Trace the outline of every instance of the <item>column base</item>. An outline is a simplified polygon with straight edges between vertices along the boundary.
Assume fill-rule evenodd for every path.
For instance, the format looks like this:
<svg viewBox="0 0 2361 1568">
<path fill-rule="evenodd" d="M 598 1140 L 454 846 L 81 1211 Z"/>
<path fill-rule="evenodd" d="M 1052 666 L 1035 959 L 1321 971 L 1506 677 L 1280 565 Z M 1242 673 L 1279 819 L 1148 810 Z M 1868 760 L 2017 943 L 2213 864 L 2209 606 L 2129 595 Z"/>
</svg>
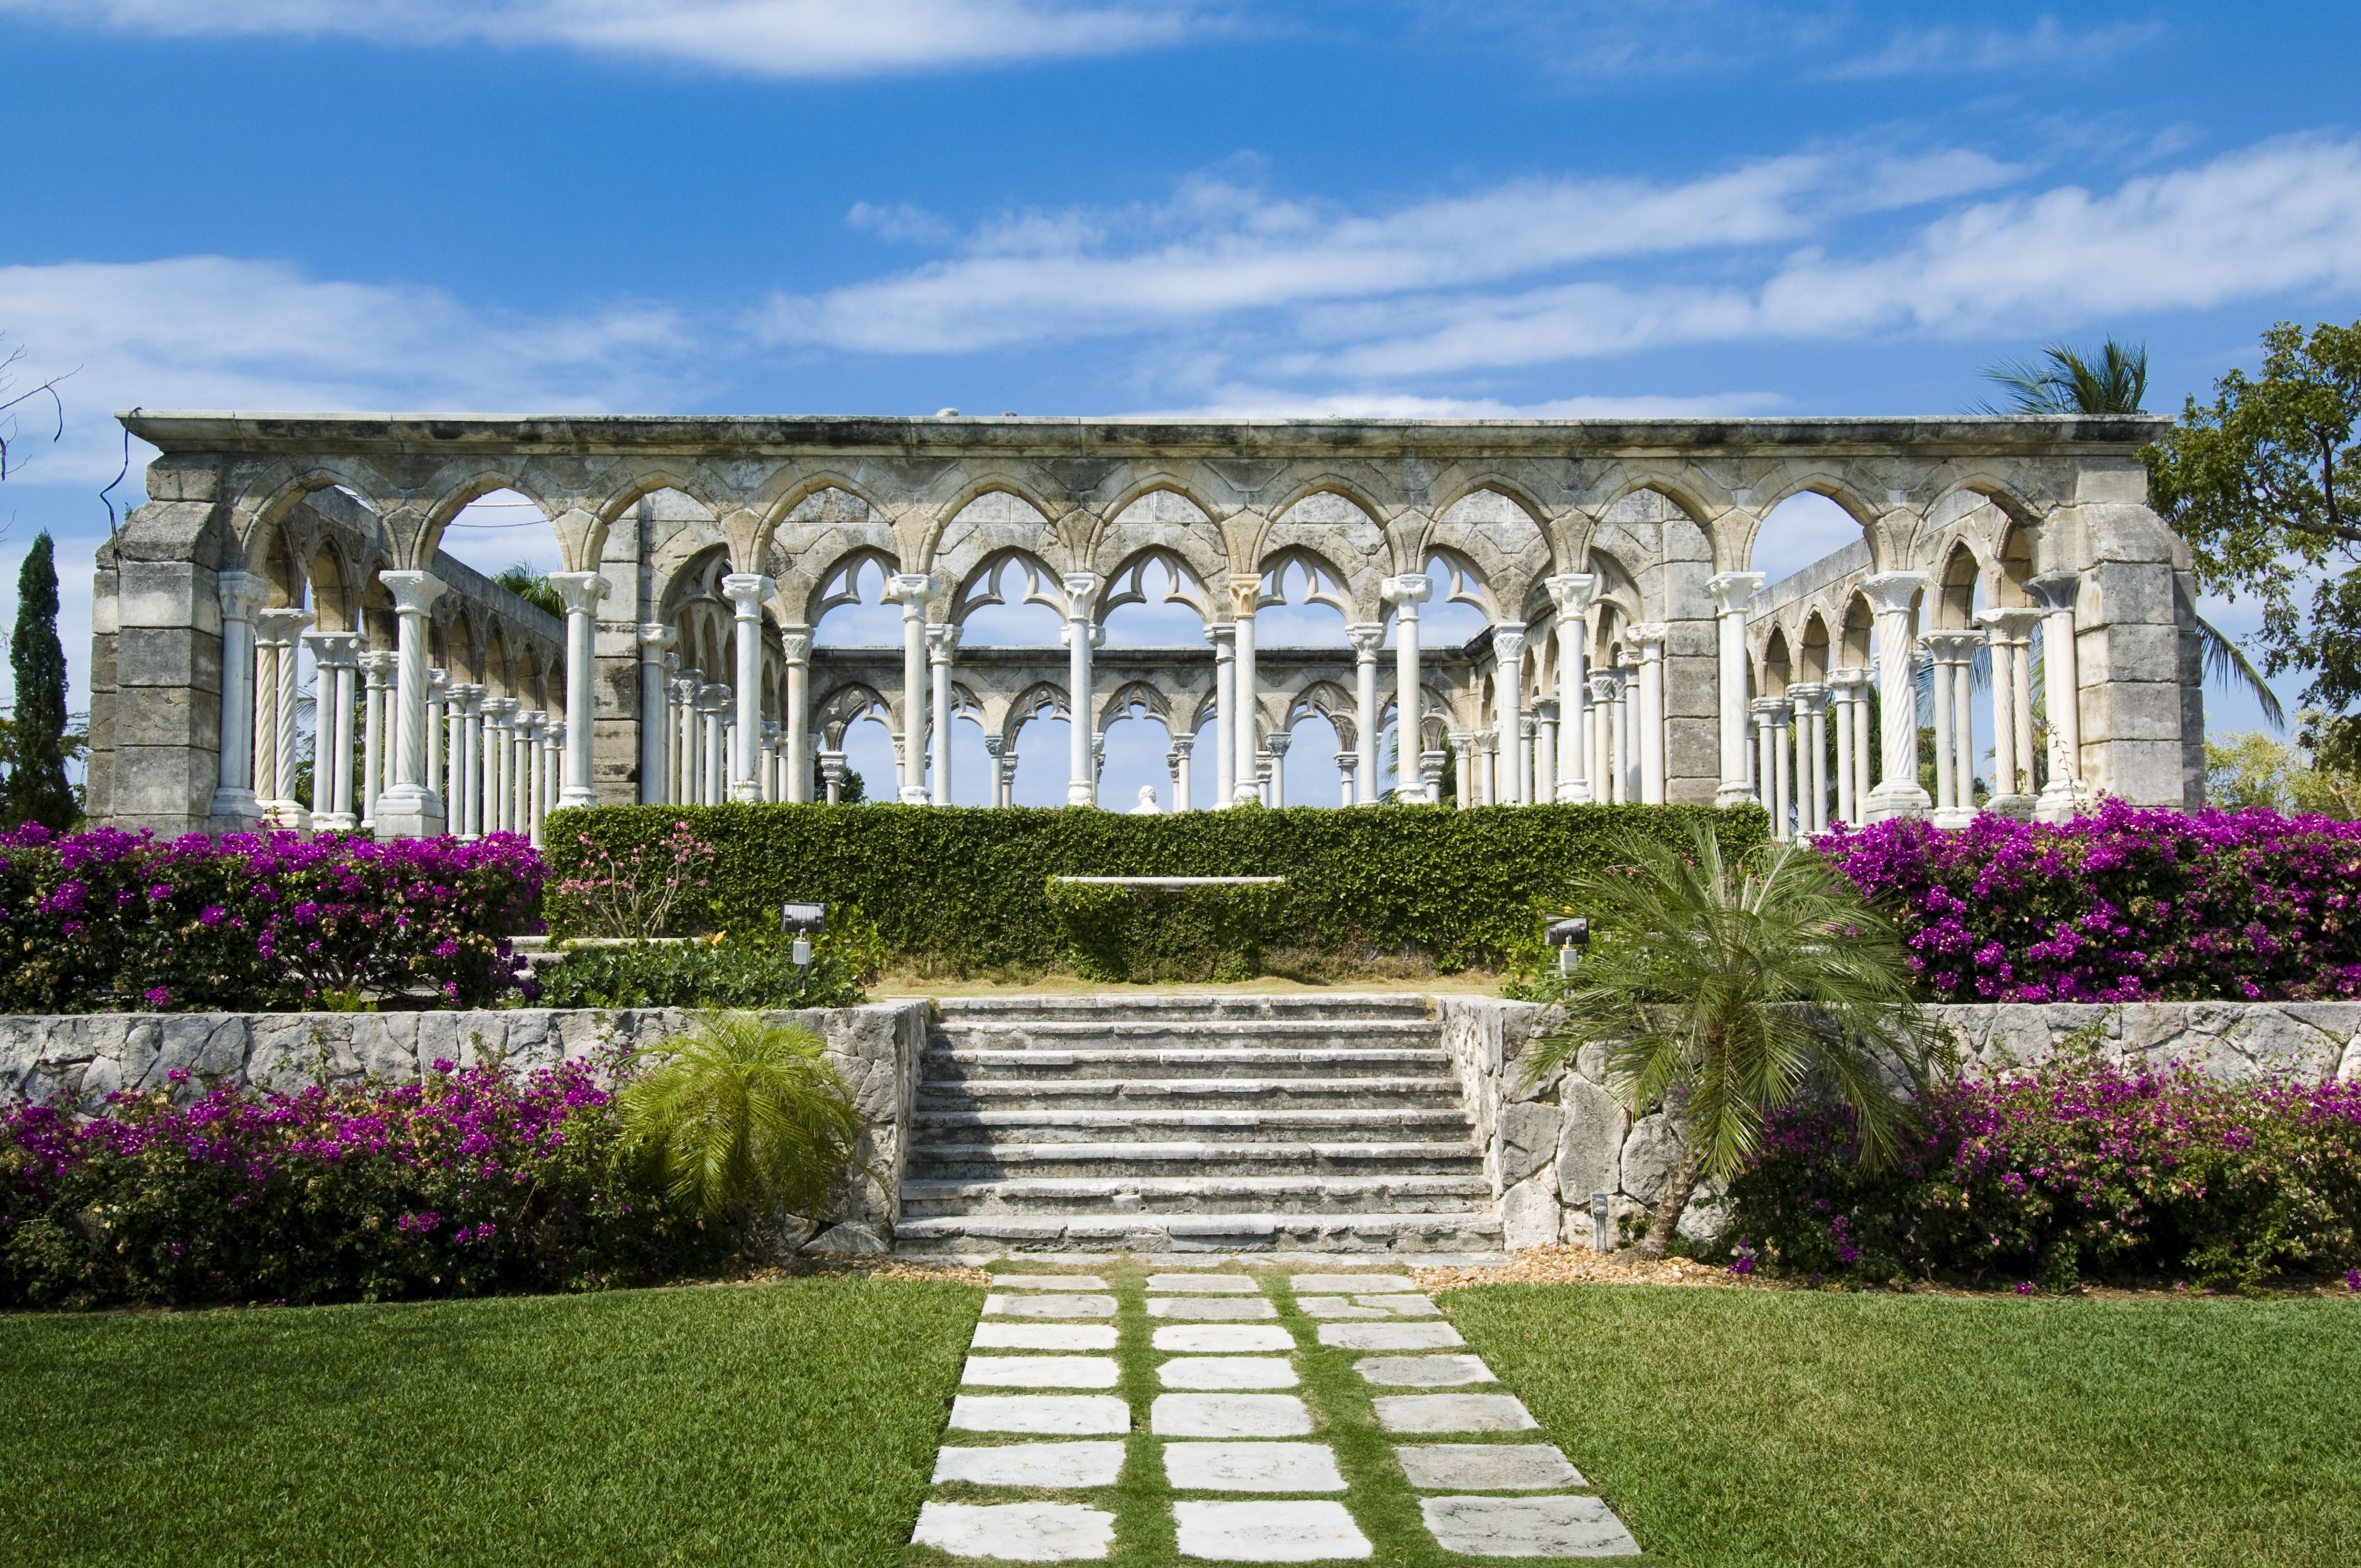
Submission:
<svg viewBox="0 0 2361 1568">
<path fill-rule="evenodd" d="M 2029 795 L 2003 795 L 1989 797 L 1983 808 L 1986 813 L 2019 821 L 2030 820 L 2035 806 L 2035 797 Z"/>
<path fill-rule="evenodd" d="M 250 833 L 258 830 L 261 825 L 262 811 L 258 798 L 250 788 L 220 788 L 215 791 L 208 808 L 207 831 L 213 833 Z"/>
<path fill-rule="evenodd" d="M 313 826 L 311 813 L 291 798 L 263 803 L 263 812 L 269 826 L 277 830 L 309 831 Z"/>
<path fill-rule="evenodd" d="M 2038 823 L 2054 825 L 2066 822 L 2086 811 L 2089 802 L 2070 781 L 2054 781 L 2042 789 L 2033 806 L 2032 819 Z"/>
<path fill-rule="evenodd" d="M 1881 784 L 1871 791 L 1862 817 L 1865 824 L 1901 817 L 1924 817 L 1932 810 L 1932 800 L 1925 790 L 1913 784 L 1895 784 L 1888 782 Z"/>
<path fill-rule="evenodd" d="M 1094 797 L 1094 788 L 1091 784 L 1070 782 L 1066 804 L 1070 806 L 1094 806 L 1096 803 Z M 920 804 L 926 803 L 922 795 Z"/>
<path fill-rule="evenodd" d="M 445 813 L 443 800 L 436 792 L 415 785 L 396 785 L 379 795 L 373 817 L 379 839 L 442 837 L 445 831 Z"/>
<path fill-rule="evenodd" d="M 734 803 L 748 804 L 760 803 L 762 796 L 759 783 L 753 780 L 737 780 L 730 784 L 730 798 Z M 575 804 L 561 796 L 560 807 Z"/>
<path fill-rule="evenodd" d="M 320 813 L 313 817 L 311 825 L 314 830 L 324 832 L 352 832 L 357 828 L 357 820 L 350 813 Z"/>
<path fill-rule="evenodd" d="M 1717 788 L 1714 803 L 1717 807 L 1725 809 L 1737 806 L 1758 803 L 1751 785 L 1743 782 L 1733 783 L 1725 781 Z"/>
<path fill-rule="evenodd" d="M 555 809 L 587 808 L 595 806 L 599 803 L 595 791 L 589 788 L 570 786 L 561 791 Z"/>
<path fill-rule="evenodd" d="M 897 797 L 899 803 L 907 806 L 925 806 L 930 804 L 930 798 L 925 788 L 904 785 L 900 788 Z"/>
<path fill-rule="evenodd" d="M 1966 828 L 1973 822 L 1979 814 L 1976 808 L 1955 806 L 1950 807 L 1938 808 L 1930 814 L 1929 819 L 1935 827 L 1948 830 Z"/>
</svg>

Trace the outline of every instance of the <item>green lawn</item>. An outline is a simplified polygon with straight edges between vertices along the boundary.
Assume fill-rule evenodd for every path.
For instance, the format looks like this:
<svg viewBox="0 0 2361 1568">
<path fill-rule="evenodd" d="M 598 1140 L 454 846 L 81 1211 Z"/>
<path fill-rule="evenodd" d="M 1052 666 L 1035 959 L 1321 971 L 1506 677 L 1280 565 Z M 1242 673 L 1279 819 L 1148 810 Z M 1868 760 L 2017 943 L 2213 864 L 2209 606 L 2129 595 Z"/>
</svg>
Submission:
<svg viewBox="0 0 2361 1568">
<path fill-rule="evenodd" d="M 2332 1300 L 2048 1301 L 1601 1287 L 1496 1286 L 1443 1295 L 1445 1313 L 1615 1507 L 1652 1560 L 1699 1568 L 1905 1565 L 1913 1568 L 2237 1564 L 2244 1568 L 2345 1565 L 2361 1560 L 2361 1305 Z"/>
<path fill-rule="evenodd" d="M 961 1286 L 820 1278 L 767 1286 L 428 1304 L 137 1316 L 0 1318 L 0 1560 L 11 1563 L 883 1563 L 899 1556 L 922 1495 L 982 1292 Z"/>
</svg>

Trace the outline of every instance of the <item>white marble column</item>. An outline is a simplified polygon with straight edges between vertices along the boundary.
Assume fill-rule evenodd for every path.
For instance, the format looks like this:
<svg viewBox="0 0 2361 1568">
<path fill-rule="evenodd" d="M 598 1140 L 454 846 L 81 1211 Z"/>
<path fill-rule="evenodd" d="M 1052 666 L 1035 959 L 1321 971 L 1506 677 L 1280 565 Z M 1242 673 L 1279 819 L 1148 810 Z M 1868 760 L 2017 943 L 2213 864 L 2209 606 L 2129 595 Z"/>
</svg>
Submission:
<svg viewBox="0 0 2361 1568">
<path fill-rule="evenodd" d="M 1986 627 L 1992 678 L 1992 704 L 1995 764 L 1992 795 L 1986 809 L 2022 820 L 2030 815 L 2035 801 L 2031 776 L 2035 756 L 2032 742 L 2030 673 L 2030 635 L 2043 613 L 2036 609 L 2018 608 L 1983 611 L 1976 619 Z"/>
<path fill-rule="evenodd" d="M 1453 756 L 1455 773 L 1455 805 L 1457 809 L 1468 809 L 1479 803 L 1476 780 L 1477 762 L 1476 734 L 1469 731 L 1448 731 L 1445 737 Z"/>
<path fill-rule="evenodd" d="M 299 676 L 297 651 L 302 629 L 312 623 L 312 614 L 298 608 L 282 607 L 259 610 L 255 617 L 257 641 L 257 696 L 254 780 L 265 825 L 280 828 L 299 828 L 308 825 L 308 817 L 292 795 Z"/>
<path fill-rule="evenodd" d="M 704 684 L 701 672 L 692 668 L 684 670 L 669 681 L 672 764 L 668 775 L 671 804 L 699 805 L 697 787 L 703 770 L 697 707 Z"/>
<path fill-rule="evenodd" d="M 1718 620 L 1718 685 L 1721 778 L 1716 795 L 1716 805 L 1727 806 L 1752 797 L 1747 780 L 1748 714 L 1745 617 L 1747 604 L 1766 582 L 1763 572 L 1727 572 L 1710 577 L 1706 587 L 1715 604 Z"/>
<path fill-rule="evenodd" d="M 1878 752 L 1883 777 L 1865 800 L 1863 821 L 1925 815 L 1933 804 L 1918 783 L 1916 707 L 1914 677 L 1915 637 L 1911 629 L 1913 600 L 1931 581 L 1926 573 L 1889 572 L 1868 576 L 1859 586 L 1874 611 L 1879 719 Z"/>
<path fill-rule="evenodd" d="M 540 842 L 539 821 L 545 805 L 544 737 L 549 720 L 545 710 L 533 710 L 520 715 L 516 754 L 519 760 L 517 829 L 536 845 Z"/>
<path fill-rule="evenodd" d="M 766 803 L 783 800 L 783 776 L 779 762 L 779 740 L 783 729 L 776 721 L 765 720 L 761 728 L 757 776 L 758 798 Z"/>
<path fill-rule="evenodd" d="M 1555 762 L 1558 753 L 1558 701 L 1554 697 L 1537 699 L 1532 720 L 1537 729 L 1532 751 L 1533 785 L 1532 798 L 1536 805 L 1555 801 Z"/>
<path fill-rule="evenodd" d="M 2079 670 L 2076 616 L 2080 573 L 2064 569 L 2034 577 L 2026 585 L 2043 612 L 2045 707 L 2049 733 L 2048 780 L 2039 793 L 2034 813 L 2036 821 L 2052 823 L 2066 821 L 2089 806 L 2089 795 L 2081 782 L 2080 758 Z"/>
<path fill-rule="evenodd" d="M 951 727 L 950 674 L 953 654 L 959 642 L 961 629 L 956 624 L 939 623 L 927 628 L 927 647 L 929 667 L 932 718 L 930 729 L 931 803 L 945 807 L 951 804 L 950 730 Z"/>
<path fill-rule="evenodd" d="M 1594 574 L 1567 574 L 1548 577 L 1544 583 L 1555 607 L 1558 650 L 1559 751 L 1556 769 L 1555 797 L 1561 802 L 1578 803 L 1593 798 L 1593 784 L 1588 764 L 1587 685 L 1586 666 L 1589 635 L 1588 609 L 1595 597 L 1598 579 Z"/>
<path fill-rule="evenodd" d="M 1191 757 L 1194 742 L 1194 736 L 1176 735 L 1170 737 L 1167 761 L 1173 785 L 1173 809 L 1176 813 L 1191 810 Z"/>
<path fill-rule="evenodd" d="M 450 695 L 453 687 L 453 678 L 448 669 L 430 668 L 427 674 L 427 773 L 445 792 L 447 831 L 452 812 L 452 797 L 446 782 L 448 774 L 447 740 L 449 730 Z"/>
<path fill-rule="evenodd" d="M 746 804 L 761 798 L 757 775 L 762 703 L 763 605 L 776 587 L 772 577 L 741 572 L 722 577 L 720 589 L 733 609 L 734 699 L 733 750 L 728 760 L 727 799 Z"/>
<path fill-rule="evenodd" d="M 1850 729 L 1853 739 L 1852 756 L 1853 798 L 1856 825 L 1867 820 L 1868 805 L 1872 789 L 1872 773 L 1876 756 L 1870 695 L 1874 673 L 1867 666 L 1856 667 Z"/>
<path fill-rule="evenodd" d="M 597 796 L 592 781 L 592 744 L 595 728 L 597 607 L 611 587 L 607 579 L 593 571 L 552 573 L 546 580 L 564 597 L 566 607 L 565 706 L 566 717 L 573 719 L 566 752 L 565 783 L 559 805 L 569 807 L 596 806 Z"/>
<path fill-rule="evenodd" d="M 1265 744 L 1270 758 L 1270 769 L 1267 804 L 1274 807 L 1283 807 L 1286 804 L 1284 785 L 1284 760 L 1291 745 L 1291 731 L 1277 730 L 1266 739 Z"/>
<path fill-rule="evenodd" d="M 926 606 L 937 592 L 931 574 L 902 573 L 893 578 L 884 598 L 902 607 L 904 641 L 903 684 L 903 733 L 901 738 L 898 798 L 905 806 L 928 804 L 924 783 L 927 707 L 925 630 Z"/>
<path fill-rule="evenodd" d="M 1517 762 L 1522 715 L 1522 660 L 1525 643 L 1525 625 L 1521 622 L 1497 623 L 1492 630 L 1498 727 L 1508 778 L 1504 804 L 1525 805 L 1526 779 Z"/>
<path fill-rule="evenodd" d="M 511 806 L 513 797 L 511 773 L 513 762 L 512 736 L 522 703 L 515 697 L 495 697 L 483 702 L 484 729 L 482 747 L 483 825 L 486 835 L 513 831 Z"/>
<path fill-rule="evenodd" d="M 1614 717 L 1620 677 L 1610 668 L 1593 667 L 1586 676 L 1590 734 L 1587 738 L 1587 774 L 1591 784 L 1591 799 L 1597 804 L 1613 804 L 1617 802 Z"/>
<path fill-rule="evenodd" d="M 360 826 L 364 830 L 374 830 L 376 799 L 386 784 L 386 721 L 394 658 L 390 652 L 373 651 L 364 654 L 359 662 L 363 684 L 363 765 L 359 800 Z"/>
<path fill-rule="evenodd" d="M 439 836 L 445 829 L 445 802 L 426 772 L 425 675 L 427 665 L 428 614 L 447 586 L 425 571 L 384 571 L 379 575 L 396 603 L 398 659 L 394 709 L 394 780 L 379 801 L 376 828 L 380 839 Z"/>
<path fill-rule="evenodd" d="M 1006 773 L 1003 761 L 1005 751 L 1005 737 L 986 735 L 983 740 L 988 761 L 989 784 L 989 804 L 995 808 L 1006 806 L 1005 790 Z"/>
<path fill-rule="evenodd" d="M 1798 815 L 1795 809 L 1795 777 L 1792 701 L 1782 697 L 1772 711 L 1774 804 L 1773 811 L 1780 839 L 1791 839 L 1796 836 Z"/>
<path fill-rule="evenodd" d="M 1092 656 L 1097 641 L 1096 605 L 1104 585 L 1093 573 L 1071 573 L 1060 576 L 1068 606 L 1063 635 L 1069 655 L 1070 769 L 1067 799 L 1068 806 L 1094 806 L 1099 766 Z"/>
<path fill-rule="evenodd" d="M 543 806 L 535 823 L 535 843 L 540 845 L 543 824 L 549 811 L 556 808 L 562 795 L 564 780 L 565 743 L 569 726 L 564 718 L 552 718 L 545 728 L 541 773 Z"/>
<path fill-rule="evenodd" d="M 257 638 L 254 618 L 268 598 L 269 585 L 264 576 L 238 571 L 224 571 L 216 575 L 215 586 L 222 619 L 222 704 L 218 725 L 219 760 L 217 785 L 208 807 L 208 816 L 224 830 L 240 830 L 258 825 L 261 814 L 256 789 Z"/>
<path fill-rule="evenodd" d="M 825 803 L 831 806 L 840 804 L 841 789 L 846 773 L 845 755 L 840 751 L 823 749 L 818 755 Z"/>
<path fill-rule="evenodd" d="M 1239 773 L 1232 797 L 1235 804 L 1251 804 L 1260 800 L 1259 768 L 1260 743 L 1255 659 L 1255 623 L 1261 590 L 1260 574 L 1234 574 L 1229 581 L 1235 652 L 1235 695 L 1236 728 L 1235 746 L 1239 763 Z"/>
<path fill-rule="evenodd" d="M 1826 831 L 1828 825 L 1826 760 L 1828 701 L 1830 688 L 1826 684 L 1806 682 L 1790 685 L 1788 696 L 1795 707 L 1796 755 L 1795 774 L 1798 803 L 1798 831 L 1814 835 Z"/>
<path fill-rule="evenodd" d="M 1358 803 L 1356 794 L 1356 776 L 1360 760 L 1356 751 L 1341 751 L 1334 754 L 1340 774 L 1341 786 L 1340 807 L 1350 807 Z"/>
<path fill-rule="evenodd" d="M 360 654 L 365 639 L 354 632 L 314 633 L 306 639 L 313 646 L 316 671 L 313 786 L 313 827 L 322 831 L 353 831 L 359 824 L 354 809 L 353 727 Z"/>
<path fill-rule="evenodd" d="M 1378 705 L 1378 662 L 1383 645 L 1384 629 L 1383 622 L 1356 622 L 1346 627 L 1346 636 L 1356 661 L 1357 742 L 1353 773 L 1359 783 L 1355 795 L 1346 798 L 1344 804 L 1376 805 L 1379 794 L 1378 759 L 1381 715 Z"/>
<path fill-rule="evenodd" d="M 1398 800 L 1406 802 L 1422 796 L 1430 803 L 1439 800 L 1439 765 L 1434 784 L 1424 785 L 1419 606 L 1432 597 L 1433 581 L 1422 573 L 1386 578 L 1381 586 L 1381 598 L 1395 609 Z M 1421 768 L 1422 789 L 1414 791 L 1411 784 L 1414 761 Z"/>
<path fill-rule="evenodd" d="M 1235 628 L 1226 622 L 1207 627 L 1206 634 L 1213 646 L 1215 663 L 1215 772 L 1211 793 L 1215 809 L 1234 804 L 1235 782 L 1237 774 L 1235 704 Z"/>
<path fill-rule="evenodd" d="M 1543 798 L 1538 792 L 1537 756 L 1540 723 L 1534 714 L 1528 712 L 1519 716 L 1511 767 L 1514 777 L 1513 786 L 1519 804 L 1532 804 Z"/>
<path fill-rule="evenodd" d="M 1925 639 L 1934 658 L 1936 766 L 1938 777 L 1938 806 L 1932 819 L 1938 828 L 1954 828 L 1966 826 L 1975 816 L 1971 692 L 1971 663 L 1974 648 L 1984 639 L 1975 631 L 1953 630 L 1930 632 Z"/>
<path fill-rule="evenodd" d="M 476 839 L 483 835 L 484 743 L 485 715 L 483 708 L 489 688 L 482 683 L 472 683 L 456 689 L 461 702 L 461 722 L 455 737 L 458 743 L 458 754 L 454 761 L 454 778 L 457 786 L 450 800 L 450 809 L 462 838 Z"/>
<path fill-rule="evenodd" d="M 729 802 L 728 756 L 729 718 L 733 695 L 730 686 L 711 681 L 701 687 L 697 701 L 702 751 L 699 761 L 701 772 L 700 800 L 707 805 Z M 923 705 L 922 691 L 917 700 Z"/>
<path fill-rule="evenodd" d="M 1934 755 L 1934 806 L 1929 818 L 1938 828 L 1949 828 L 1963 826 L 1956 798 L 1956 771 L 1952 763 L 1953 738 L 1949 640 L 1938 632 L 1921 639 L 1929 667 Z"/>
<path fill-rule="evenodd" d="M 642 804 L 668 804 L 671 747 L 671 723 L 666 694 L 665 654 L 676 645 L 677 634 L 667 625 L 650 623 L 638 626 L 640 652 L 639 741 L 639 799 Z"/>
<path fill-rule="evenodd" d="M 813 641 L 813 629 L 801 623 L 783 628 L 782 639 L 786 679 L 785 762 L 788 778 L 786 800 L 801 803 L 811 799 L 813 767 L 809 712 L 809 663 Z"/>
<path fill-rule="evenodd" d="M 1626 634 L 1627 641 L 1637 645 L 1639 658 L 1636 714 L 1639 735 L 1639 799 L 1645 804 L 1666 804 L 1668 792 L 1665 714 L 1664 652 L 1670 628 L 1659 622 L 1631 626 Z"/>
</svg>

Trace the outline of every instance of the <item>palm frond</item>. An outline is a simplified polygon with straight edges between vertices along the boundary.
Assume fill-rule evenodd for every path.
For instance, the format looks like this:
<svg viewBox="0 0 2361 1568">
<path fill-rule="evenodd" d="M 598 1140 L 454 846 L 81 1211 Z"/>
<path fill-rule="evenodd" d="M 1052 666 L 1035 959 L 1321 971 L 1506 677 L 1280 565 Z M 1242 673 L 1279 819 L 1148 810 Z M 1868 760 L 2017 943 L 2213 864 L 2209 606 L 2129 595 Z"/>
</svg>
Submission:
<svg viewBox="0 0 2361 1568">
<path fill-rule="evenodd" d="M 2200 616 L 2193 620 L 2200 642 L 2204 680 L 2218 683 L 2233 691 L 2243 689 L 2254 698 L 2267 722 L 2276 730 L 2285 731 L 2286 717 L 2282 705 L 2262 673 L 2234 640 Z"/>
<path fill-rule="evenodd" d="M 2004 389 L 2005 407 L 1995 408 L 1989 401 L 1975 405 L 1976 411 L 1991 414 L 2070 415 L 2136 414 L 2142 411 L 2147 376 L 2147 357 L 2145 344 L 2125 345 L 2110 334 L 2093 356 L 2061 343 L 2046 346 L 2037 360 L 1997 360 L 1981 371 L 1982 378 Z"/>
</svg>

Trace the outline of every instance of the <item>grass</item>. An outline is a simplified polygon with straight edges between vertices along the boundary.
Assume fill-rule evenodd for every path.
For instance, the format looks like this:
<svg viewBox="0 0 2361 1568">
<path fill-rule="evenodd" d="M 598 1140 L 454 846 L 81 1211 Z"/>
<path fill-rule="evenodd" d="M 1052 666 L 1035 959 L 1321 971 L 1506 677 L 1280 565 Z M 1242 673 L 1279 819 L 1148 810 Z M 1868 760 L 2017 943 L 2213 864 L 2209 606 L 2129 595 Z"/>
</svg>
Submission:
<svg viewBox="0 0 2361 1568">
<path fill-rule="evenodd" d="M 147 1315 L 0 1317 L 0 1561 L 52 1563 L 568 1563 L 872 1564 L 896 1561 L 920 1501 L 982 1293 L 955 1285 L 810 1277 L 766 1286 L 387 1306 Z"/>
<path fill-rule="evenodd" d="M 2133 1563 L 2294 1568 L 2351 1563 L 2361 1537 L 2361 1307 L 2337 1300 L 2058 1301 L 1565 1286 L 1495 1286 L 1444 1294 L 1444 1312 L 1613 1505 L 1653 1560 L 1706 1568 L 1764 1565 L 2060 1568 Z"/>
</svg>

